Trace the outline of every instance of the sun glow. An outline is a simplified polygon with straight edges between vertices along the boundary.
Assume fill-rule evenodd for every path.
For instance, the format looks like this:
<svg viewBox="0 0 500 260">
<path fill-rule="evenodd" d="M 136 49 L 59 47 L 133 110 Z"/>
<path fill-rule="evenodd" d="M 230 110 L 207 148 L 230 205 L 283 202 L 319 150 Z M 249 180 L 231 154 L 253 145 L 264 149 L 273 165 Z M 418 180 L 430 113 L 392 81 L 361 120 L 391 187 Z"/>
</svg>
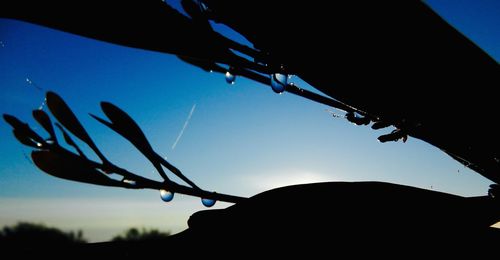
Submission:
<svg viewBox="0 0 500 260">
<path fill-rule="evenodd" d="M 334 181 L 336 180 L 332 177 L 318 173 L 305 171 L 284 171 L 284 172 L 264 174 L 253 176 L 250 181 L 254 184 L 257 188 L 265 190 L 286 186 L 300 184 L 312 183 Z"/>
</svg>

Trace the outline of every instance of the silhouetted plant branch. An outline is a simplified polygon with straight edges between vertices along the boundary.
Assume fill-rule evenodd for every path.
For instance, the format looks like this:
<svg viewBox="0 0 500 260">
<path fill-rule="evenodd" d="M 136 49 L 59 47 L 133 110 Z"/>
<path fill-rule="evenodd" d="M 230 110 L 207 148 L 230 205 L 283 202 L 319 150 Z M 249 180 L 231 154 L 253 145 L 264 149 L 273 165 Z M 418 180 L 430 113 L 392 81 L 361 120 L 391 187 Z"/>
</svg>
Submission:
<svg viewBox="0 0 500 260">
<path fill-rule="evenodd" d="M 210 10 L 203 1 L 185 0 L 181 0 L 182 7 L 190 17 L 182 17 L 189 19 L 196 30 L 201 31 L 208 41 L 216 45 L 218 52 L 215 52 L 210 55 L 201 55 L 197 57 L 193 55 L 180 54 L 176 53 L 181 60 L 198 67 L 206 71 L 215 72 L 224 74 L 228 72 L 234 76 L 241 76 L 268 86 L 272 86 L 272 78 L 276 79 L 277 72 L 286 76 L 291 74 L 287 69 L 287 65 L 271 59 L 269 53 L 261 51 L 239 43 L 220 34 L 214 31 L 208 21 L 216 19 L 210 15 Z M 347 112 L 345 117 L 349 122 L 359 125 L 367 125 L 375 121 L 373 128 L 376 129 L 393 125 L 397 128 L 389 134 L 382 135 L 377 139 L 381 142 L 396 141 L 401 140 L 406 141 L 408 136 L 406 125 L 402 125 L 398 122 L 389 122 L 380 118 L 372 116 L 366 112 L 331 98 L 304 89 L 292 83 L 284 82 L 280 82 L 284 91 L 300 96 L 309 100 L 329 106 Z M 239 52 L 249 57 L 253 58 L 253 61 L 249 60 L 244 57 L 237 55 L 234 51 Z M 227 69 L 219 65 L 220 64 L 225 64 Z M 196 53 L 188 50 L 184 53 Z M 213 60 L 207 58 L 212 56 Z"/>
<path fill-rule="evenodd" d="M 104 113 L 110 121 L 91 115 L 95 119 L 112 129 L 126 139 L 140 151 L 153 165 L 159 174 L 163 178 L 163 182 L 152 180 L 126 170 L 110 162 L 98 148 L 72 111 L 62 98 L 52 92 L 46 94 L 48 108 L 54 117 L 59 121 L 54 123 L 61 132 L 66 144 L 74 148 L 78 154 L 73 153 L 62 146 L 57 139 L 52 122 L 48 114 L 41 110 L 33 110 L 33 117 L 49 134 L 49 138 L 43 138 L 34 131 L 25 123 L 13 116 L 4 114 L 4 120 L 12 126 L 14 135 L 19 142 L 35 149 L 31 154 L 33 161 L 38 168 L 52 176 L 75 181 L 105 186 L 110 186 L 134 189 L 149 189 L 162 190 L 194 196 L 206 199 L 237 203 L 245 198 L 241 197 L 202 190 L 193 182 L 183 175 L 181 171 L 155 152 L 137 123 L 125 112 L 113 104 L 106 102 L 101 102 L 101 107 Z M 88 145 L 101 161 L 97 162 L 89 159 L 73 140 L 67 131 Z M 179 184 L 169 179 L 163 167 L 167 169 L 189 185 L 187 186 Z M 123 179 L 119 181 L 107 176 L 111 174 L 120 175 Z"/>
<path fill-rule="evenodd" d="M 221 51 L 212 53 L 213 60 L 207 59 L 208 55 L 199 56 L 180 54 L 176 53 L 181 60 L 198 67 L 206 71 L 218 72 L 223 74 L 229 71 L 236 76 L 242 76 L 271 87 L 271 78 L 275 73 L 292 74 L 286 70 L 286 65 L 268 59 L 269 55 L 258 50 L 237 42 L 224 36 L 213 30 L 209 23 L 210 15 L 207 13 L 205 4 L 201 1 L 185 0 L 181 0 L 182 7 L 190 17 L 192 24 L 198 31 L 203 31 L 202 35 L 206 37 L 208 42 L 215 43 Z M 352 107 L 328 97 L 303 89 L 296 85 L 286 83 L 284 91 L 300 96 L 304 98 L 348 112 L 357 112 L 367 117 L 367 112 L 358 110 Z M 249 60 L 236 54 L 233 50 L 242 53 L 254 59 L 254 61 Z M 224 64 L 232 70 L 227 69 L 217 64 Z"/>
<path fill-rule="evenodd" d="M 162 33 L 166 34 L 168 40 L 159 39 L 149 33 L 126 30 L 116 34 L 116 28 L 107 23 L 108 12 L 103 9 L 90 9 L 99 17 L 88 28 L 79 26 L 79 19 L 65 16 L 35 17 L 21 12 L 20 18 L 37 21 L 42 24 L 47 23 L 61 29 L 74 28 L 75 32 L 87 36 L 128 46 L 175 54 L 182 60 L 206 71 L 211 71 L 225 74 L 229 72 L 234 76 L 241 76 L 272 87 L 272 79 L 278 73 L 287 76 L 296 73 L 290 70 L 287 63 L 274 55 L 271 50 L 263 46 L 248 46 L 233 40 L 215 31 L 211 25 L 211 21 L 220 22 L 216 12 L 204 0 L 182 0 L 181 4 L 187 15 L 180 12 L 165 2 L 155 1 L 145 1 L 138 3 L 120 3 L 121 8 L 126 11 L 117 13 L 120 24 L 119 28 L 140 28 L 140 26 L 167 25 L 162 28 Z M 359 109 L 326 96 L 306 90 L 297 85 L 282 81 L 283 91 L 297 95 L 312 101 L 327 105 L 349 113 L 357 113 L 369 121 L 377 122 L 382 120 Z M 149 19 L 137 21 L 131 21 L 128 16 L 130 13 L 148 15 Z M 8 5 L 13 10 L 24 10 L 24 7 Z M 65 4 L 61 3 L 57 4 L 64 9 Z M 12 12 L 13 17 L 18 17 L 16 12 Z M 393 121 L 391 125 L 398 123 Z M 72 24 L 67 26 L 68 21 Z"/>
<path fill-rule="evenodd" d="M 48 173 L 58 177 L 101 185 L 137 188 L 165 189 L 171 191 L 206 198 L 236 202 L 242 198 L 204 191 L 183 175 L 181 171 L 155 152 L 138 126 L 124 111 L 109 103 L 101 103 L 102 110 L 110 121 L 91 115 L 97 120 L 121 135 L 134 145 L 152 164 L 164 181 L 158 182 L 145 178 L 114 165 L 103 155 L 75 116 L 61 98 L 50 91 L 47 95 L 47 104 L 51 112 L 61 125 L 55 124 L 62 132 L 65 142 L 76 150 L 77 154 L 68 151 L 58 143 L 50 119 L 43 111 L 34 113 L 34 118 L 49 132 L 50 138 L 45 140 L 32 131 L 27 125 L 12 117 L 4 117 L 14 128 L 14 135 L 22 143 L 36 149 L 32 154 L 32 158 L 38 167 Z M 213 30 L 209 21 L 214 18 L 202 1 L 182 0 L 182 5 L 189 17 L 182 14 L 165 3 L 157 11 L 161 13 L 161 22 L 171 25 L 166 33 L 173 35 L 167 45 L 163 45 L 161 50 L 177 55 L 182 60 L 205 70 L 241 76 L 272 87 L 278 73 L 286 77 L 293 73 L 288 70 L 287 65 L 278 60 L 274 60 L 268 50 L 259 50 L 234 41 Z M 406 140 L 408 127 L 404 125 L 398 126 L 398 122 L 388 122 L 372 116 L 365 112 L 333 99 L 301 88 L 286 81 L 280 83 L 282 90 L 322 104 L 342 110 L 346 112 L 346 119 L 358 125 L 367 125 L 372 121 L 380 123 L 374 127 L 395 125 L 398 129 L 389 134 L 380 136 L 380 142 Z M 101 161 L 100 163 L 88 159 L 72 139 L 65 129 L 88 145 Z M 163 168 L 164 167 L 190 186 L 179 185 L 169 179 Z M 120 175 L 131 182 L 117 181 L 106 176 L 112 173 Z M 72 171 L 76 174 L 69 175 L 65 172 L 71 171 L 74 165 L 78 165 L 81 169 Z M 149 3 L 145 5 L 156 11 L 155 4 Z M 196 36 L 197 41 L 193 41 L 192 36 Z M 154 50 L 160 46 L 150 46 Z M 129 44 L 135 46 L 139 42 Z"/>
</svg>

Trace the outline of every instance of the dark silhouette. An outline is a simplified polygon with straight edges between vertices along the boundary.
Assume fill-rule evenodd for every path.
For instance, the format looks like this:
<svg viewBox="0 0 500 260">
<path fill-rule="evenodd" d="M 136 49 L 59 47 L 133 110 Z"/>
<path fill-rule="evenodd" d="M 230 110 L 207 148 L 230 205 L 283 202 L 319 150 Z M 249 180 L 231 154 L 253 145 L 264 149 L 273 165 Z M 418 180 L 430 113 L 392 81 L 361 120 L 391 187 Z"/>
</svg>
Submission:
<svg viewBox="0 0 500 260">
<path fill-rule="evenodd" d="M 81 230 L 74 232 L 64 232 L 56 228 L 50 227 L 40 224 L 21 222 L 11 227 L 4 227 L 0 232 L 0 246 L 11 247 L 9 246 L 20 247 L 26 249 L 34 249 L 52 244 L 62 246 L 70 244 L 85 243 L 87 242 Z"/>
<path fill-rule="evenodd" d="M 407 133 L 405 133 L 405 131 L 400 129 L 396 129 L 391 132 L 391 133 L 379 136 L 378 139 L 382 143 L 390 141 L 397 141 L 401 139 L 402 139 L 405 143 L 408 137 Z"/>
<path fill-rule="evenodd" d="M 370 120 L 387 122 L 411 136 L 425 141 L 437 147 L 470 168 L 496 183 L 500 181 L 498 126 L 479 127 L 490 120 L 490 114 L 476 111 L 497 111 L 497 97 L 490 91 L 500 84 L 500 65 L 473 43 L 448 24 L 421 1 L 337 1 L 331 4 L 320 1 L 310 1 L 306 4 L 282 0 L 272 1 L 241 1 L 238 5 L 222 0 L 183 0 L 182 5 L 189 17 L 183 15 L 162 1 L 86 1 L 75 8 L 71 2 L 49 1 L 24 3 L 17 1 L 3 1 L 0 7 L 0 17 L 19 19 L 97 39 L 128 46 L 178 55 L 181 59 L 205 70 L 224 73 L 232 66 L 232 74 L 246 77 L 270 86 L 271 75 L 276 73 L 295 74 L 331 98 L 316 94 L 288 84 L 285 91 L 349 112 L 356 112 Z M 227 25 L 246 37 L 254 46 L 245 46 L 229 39 L 211 29 L 208 20 Z M 298 35 L 291 40 L 282 35 Z M 234 50 L 254 59 L 239 56 Z M 146 17 L 142 19 L 131 19 L 131 17 Z M 272 29 L 279 28 L 279 33 Z"/>
<path fill-rule="evenodd" d="M 328 96 L 313 93 L 291 84 L 284 85 L 285 91 L 345 111 L 346 119 L 358 125 L 367 125 L 374 121 L 373 130 L 393 125 L 397 130 L 379 137 L 381 142 L 405 140 L 408 136 L 421 139 L 439 148 L 456 160 L 494 182 L 486 197 L 469 198 L 386 183 L 329 183 L 293 186 L 269 191 L 248 199 L 208 192 L 200 189 L 172 165 L 156 154 L 135 122 L 114 105 L 103 103 L 102 108 L 110 122 L 94 117 L 127 139 L 150 160 L 165 181 L 161 183 L 149 180 L 113 165 L 100 152 L 64 102 L 53 93 L 47 99 L 49 109 L 66 130 L 89 145 L 103 162 L 99 163 L 88 160 L 71 140 L 69 134 L 64 134 L 67 143 L 75 148 L 78 155 L 61 147 L 54 137 L 45 140 L 16 118 L 3 116 L 13 126 L 15 137 L 22 143 L 37 149 L 32 155 L 35 164 L 47 173 L 63 178 L 96 184 L 129 188 L 154 188 L 238 203 L 226 209 L 195 213 L 189 220 L 190 229 L 161 241 L 142 243 L 104 243 L 83 248 L 88 255 L 139 257 L 156 254 L 156 248 L 169 246 L 171 253 L 179 252 L 180 247 L 194 243 L 209 256 L 218 256 L 214 248 L 223 245 L 251 256 L 261 256 L 268 248 L 273 256 L 293 256 L 297 253 L 321 256 L 333 252 L 366 255 L 385 255 L 391 251 L 426 257 L 431 253 L 449 256 L 464 253 L 486 252 L 498 244 L 499 232 L 488 227 L 499 219 L 500 142 L 498 125 L 484 125 L 498 109 L 498 97 L 492 93 L 500 83 L 500 65 L 473 43 L 448 24 L 421 1 L 311 1 L 303 2 L 279 0 L 273 1 L 254 0 L 233 2 L 220 0 L 181 1 L 188 18 L 161 1 L 84 1 L 76 7 L 73 2 L 35 1 L 27 8 L 24 2 L 6 0 L 0 4 L 0 16 L 27 21 L 97 39 L 132 47 L 174 54 L 182 60 L 205 70 L 245 77 L 268 86 L 275 75 L 297 75 Z M 220 35 L 211 28 L 209 20 L 227 25 L 247 38 L 254 46 L 246 46 Z M 33 115 L 52 136 L 53 132 L 45 114 L 38 112 Z M 189 187 L 170 181 L 162 166 L 181 178 Z M 106 177 L 111 172 L 123 176 L 122 182 Z M 298 35 L 291 40 L 282 35 Z"/>
<path fill-rule="evenodd" d="M 126 113 L 109 102 L 101 102 L 102 110 L 111 122 L 105 120 L 94 115 L 91 116 L 124 137 L 140 151 L 153 165 L 164 181 L 160 182 L 146 178 L 115 165 L 106 158 L 98 148 L 64 100 L 53 92 L 48 92 L 46 98 L 48 108 L 57 120 L 55 124 L 62 133 L 66 143 L 75 149 L 77 154 L 66 149 L 57 139 L 50 117 L 42 110 L 33 110 L 33 115 L 36 120 L 49 134 L 49 138 L 43 138 L 35 132 L 25 123 L 13 116 L 4 114 L 5 121 L 12 126 L 14 135 L 21 143 L 34 149 L 31 155 L 34 164 L 43 171 L 53 176 L 74 181 L 106 186 L 122 187 L 132 189 L 142 189 L 146 188 L 159 190 L 162 192 L 181 193 L 198 197 L 215 201 L 219 200 L 236 203 L 245 198 L 202 190 L 181 173 L 182 172 L 155 152 L 137 123 Z M 96 162 L 88 159 L 72 139 L 70 135 L 66 130 L 88 145 L 102 162 Z M 190 187 L 179 184 L 169 179 L 162 167 L 162 165 L 187 183 Z M 115 174 L 121 177 L 121 181 L 106 176 Z M 202 203 L 208 207 L 215 203 Z"/>
<path fill-rule="evenodd" d="M 120 235 L 118 235 L 112 238 L 111 241 L 118 242 L 130 241 L 132 242 L 157 240 L 164 239 L 170 236 L 170 232 L 162 232 L 158 230 L 154 229 L 149 229 L 141 228 L 143 229 L 134 228 L 130 228 Z"/>
<path fill-rule="evenodd" d="M 487 196 L 469 198 L 406 186 L 379 182 L 331 182 L 290 186 L 266 191 L 225 209 L 199 211 L 190 217 L 187 230 L 164 239 L 133 243 L 120 243 L 112 242 L 93 244 L 81 248 L 81 255 L 123 257 L 131 259 L 142 257 L 155 257 L 160 251 L 170 255 L 184 255 L 188 252 L 208 258 L 232 258 L 243 255 L 251 257 L 291 257 L 300 255 L 316 258 L 332 255 L 355 257 L 360 256 L 374 257 L 379 256 L 401 257 L 410 255 L 422 258 L 430 256 L 455 257 L 489 255 L 500 241 L 500 231 L 489 226 L 498 220 L 500 209 L 498 202 Z"/>
</svg>

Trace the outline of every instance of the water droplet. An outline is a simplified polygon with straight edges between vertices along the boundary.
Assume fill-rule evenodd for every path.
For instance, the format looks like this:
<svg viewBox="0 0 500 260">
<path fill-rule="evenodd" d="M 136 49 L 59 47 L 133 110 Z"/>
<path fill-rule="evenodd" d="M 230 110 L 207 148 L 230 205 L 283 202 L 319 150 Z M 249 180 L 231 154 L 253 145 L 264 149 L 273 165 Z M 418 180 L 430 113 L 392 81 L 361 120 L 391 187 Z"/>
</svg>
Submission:
<svg viewBox="0 0 500 260">
<path fill-rule="evenodd" d="M 215 206 L 216 200 L 209 199 L 203 198 L 201 200 L 203 205 L 207 207 L 212 207 L 214 204 Z"/>
<path fill-rule="evenodd" d="M 225 74 L 225 78 L 227 83 L 230 84 L 234 84 L 235 80 L 236 76 L 235 78 L 235 75 L 234 75 L 228 71 Z"/>
<path fill-rule="evenodd" d="M 46 105 L 46 101 L 47 101 L 45 97 L 41 104 L 38 108 L 38 110 L 43 110 L 44 106 Z"/>
<path fill-rule="evenodd" d="M 129 179 L 123 179 L 122 182 L 132 185 L 136 185 L 136 181 Z"/>
<path fill-rule="evenodd" d="M 271 75 L 271 84 L 272 90 L 276 93 L 280 94 L 280 93 L 284 92 L 287 85 L 288 77 L 286 74 L 276 73 Z"/>
<path fill-rule="evenodd" d="M 165 189 L 161 189 L 160 192 L 161 199 L 165 202 L 169 202 L 173 199 L 174 195 L 174 193 L 166 190 Z"/>
</svg>

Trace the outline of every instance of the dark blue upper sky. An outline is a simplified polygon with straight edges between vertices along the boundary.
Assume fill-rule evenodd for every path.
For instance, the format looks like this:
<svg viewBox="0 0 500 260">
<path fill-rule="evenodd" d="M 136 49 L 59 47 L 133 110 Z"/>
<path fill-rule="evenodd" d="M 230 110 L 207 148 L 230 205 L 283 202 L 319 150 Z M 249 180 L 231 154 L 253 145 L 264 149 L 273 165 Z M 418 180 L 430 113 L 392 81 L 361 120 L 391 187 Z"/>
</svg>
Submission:
<svg viewBox="0 0 500 260">
<path fill-rule="evenodd" d="M 69 103 L 98 145 L 111 160 L 129 169 L 157 179 L 151 166 L 132 146 L 108 129 L 89 117 L 88 112 L 100 115 L 99 101 L 110 101 L 127 111 L 141 126 L 155 148 L 194 181 L 205 189 L 245 196 L 250 196 L 267 189 L 292 183 L 335 180 L 380 180 L 445 191 L 466 196 L 484 194 L 490 181 L 465 168 L 434 147 L 412 138 L 407 143 L 379 144 L 375 138 L 385 131 L 374 131 L 366 127 L 357 127 L 324 111 L 327 107 L 288 94 L 278 95 L 257 83 L 238 78 L 235 85 L 226 84 L 222 75 L 208 73 L 184 63 L 173 56 L 113 45 L 17 21 L 1 19 L 0 24 L 0 84 L 2 91 L 0 98 L 0 112 L 13 114 L 36 126 L 30 115 L 43 101 L 43 93 L 27 83 L 26 77 L 43 89 L 56 91 Z M 189 214 L 202 208 L 198 200 L 179 195 L 166 207 L 159 199 L 159 194 L 152 191 L 132 191 L 98 187 L 57 179 L 41 173 L 24 157 L 30 151 L 16 142 L 8 125 L 0 123 L 2 146 L 0 150 L 0 225 L 12 223 L 20 219 L 60 224 L 64 227 L 81 227 L 92 230 L 140 224 L 178 230 L 184 226 Z M 452 24 L 498 61 L 500 57 L 500 0 L 425 1 Z M 195 103 L 196 107 L 182 137 L 173 151 L 171 148 Z M 306 87 L 300 79 L 293 78 L 297 84 Z M 95 231 L 94 238 L 98 240 L 103 238 Z"/>
</svg>

